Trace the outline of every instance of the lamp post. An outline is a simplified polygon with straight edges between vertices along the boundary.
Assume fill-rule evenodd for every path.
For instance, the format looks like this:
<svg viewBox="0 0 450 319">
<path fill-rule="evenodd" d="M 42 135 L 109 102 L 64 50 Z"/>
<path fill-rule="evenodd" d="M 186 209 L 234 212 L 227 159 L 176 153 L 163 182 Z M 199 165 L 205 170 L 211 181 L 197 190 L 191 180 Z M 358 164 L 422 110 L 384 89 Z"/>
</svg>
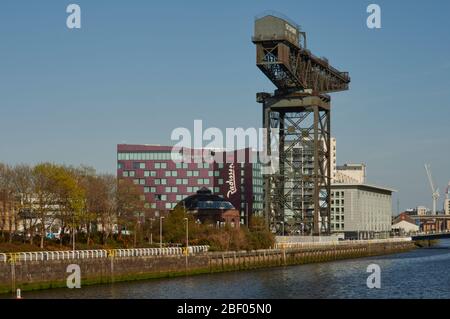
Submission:
<svg viewBox="0 0 450 319">
<path fill-rule="evenodd" d="M 184 219 L 186 223 L 186 252 L 185 256 L 186 260 L 186 269 L 187 271 L 188 263 L 189 246 L 188 241 L 188 218 L 184 218 Z"/>
<path fill-rule="evenodd" d="M 164 216 L 160 216 L 160 248 L 162 248 L 162 221 L 164 218 Z"/>
<path fill-rule="evenodd" d="M 152 246 L 153 242 L 153 221 L 155 220 L 154 218 L 150 218 L 150 243 Z"/>
<path fill-rule="evenodd" d="M 283 220 L 282 222 L 280 222 L 282 225 L 282 235 L 283 237 L 285 232 L 284 229 L 284 224 L 285 224 Z"/>
<path fill-rule="evenodd" d="M 75 216 L 73 212 L 72 217 L 72 236 L 73 252 L 75 252 L 76 245 L 75 242 L 76 238 L 75 237 Z"/>
<path fill-rule="evenodd" d="M 246 207 L 246 225 L 248 229 L 249 227 L 249 215 L 248 206 L 248 202 L 245 203 Z"/>
</svg>

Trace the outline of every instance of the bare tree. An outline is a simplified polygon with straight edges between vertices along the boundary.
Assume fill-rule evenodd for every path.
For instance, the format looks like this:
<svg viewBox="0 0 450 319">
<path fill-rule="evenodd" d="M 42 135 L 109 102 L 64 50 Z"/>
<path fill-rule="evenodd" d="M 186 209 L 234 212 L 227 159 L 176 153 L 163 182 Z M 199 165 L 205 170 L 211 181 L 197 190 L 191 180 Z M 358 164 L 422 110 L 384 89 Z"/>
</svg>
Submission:
<svg viewBox="0 0 450 319">
<path fill-rule="evenodd" d="M 0 168 L 0 200 L 2 204 L 1 215 L 2 223 L 2 236 L 4 239 L 6 231 L 8 234 L 9 242 L 12 242 L 13 238 L 17 232 L 19 216 L 18 216 L 17 193 L 14 182 L 14 177 L 13 168 L 7 165 L 2 164 Z"/>
<path fill-rule="evenodd" d="M 33 216 L 32 211 L 33 190 L 32 169 L 29 165 L 23 164 L 19 164 L 14 167 L 12 172 L 13 174 L 13 182 L 18 198 L 18 214 L 22 223 L 22 225 L 24 240 L 26 240 L 26 237 L 29 233 L 31 242 L 33 239 L 34 231 L 36 220 Z"/>
</svg>

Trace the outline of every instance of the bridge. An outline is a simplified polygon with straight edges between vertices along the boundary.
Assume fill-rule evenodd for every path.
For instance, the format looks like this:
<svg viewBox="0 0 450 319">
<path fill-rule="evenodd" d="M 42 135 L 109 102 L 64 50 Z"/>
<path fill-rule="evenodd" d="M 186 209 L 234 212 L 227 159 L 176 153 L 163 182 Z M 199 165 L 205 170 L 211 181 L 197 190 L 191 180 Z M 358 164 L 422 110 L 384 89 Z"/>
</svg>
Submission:
<svg viewBox="0 0 450 319">
<path fill-rule="evenodd" d="M 426 232 L 418 233 L 414 235 L 411 236 L 412 240 L 426 240 L 441 239 L 450 238 L 450 230 L 444 230 L 446 231 L 434 232 Z"/>
</svg>

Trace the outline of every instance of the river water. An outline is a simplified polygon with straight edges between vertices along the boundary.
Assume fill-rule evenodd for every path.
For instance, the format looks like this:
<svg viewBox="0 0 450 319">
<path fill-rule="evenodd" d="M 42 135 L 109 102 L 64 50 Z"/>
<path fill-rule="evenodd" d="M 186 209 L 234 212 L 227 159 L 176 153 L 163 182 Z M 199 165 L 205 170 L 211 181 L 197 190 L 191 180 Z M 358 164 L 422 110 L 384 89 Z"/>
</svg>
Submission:
<svg viewBox="0 0 450 319">
<path fill-rule="evenodd" d="M 194 298 L 231 298 L 235 299 L 272 298 L 374 298 L 450 298 L 450 240 L 442 240 L 439 245 L 432 248 L 420 249 L 400 254 L 341 261 L 239 272 L 211 274 L 188 277 L 120 283 L 109 285 L 87 286 L 80 289 L 59 289 L 22 293 L 23 298 L 181 298 L 185 299 Z M 366 284 L 368 275 L 367 268 L 370 264 L 378 264 L 381 269 L 381 289 L 369 289 Z"/>
</svg>

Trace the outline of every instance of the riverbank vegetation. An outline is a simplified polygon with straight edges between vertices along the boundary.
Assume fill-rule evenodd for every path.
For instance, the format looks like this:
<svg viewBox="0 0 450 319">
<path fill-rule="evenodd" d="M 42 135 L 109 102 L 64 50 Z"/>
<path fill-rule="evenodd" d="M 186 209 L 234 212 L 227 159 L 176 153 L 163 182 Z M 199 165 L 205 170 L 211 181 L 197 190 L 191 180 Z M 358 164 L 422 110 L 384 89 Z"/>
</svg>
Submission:
<svg viewBox="0 0 450 319">
<path fill-rule="evenodd" d="M 192 215 L 178 209 L 168 214 L 160 224 L 160 217 L 145 199 L 140 187 L 127 179 L 117 181 L 115 176 L 107 174 L 98 174 L 92 167 L 76 167 L 45 163 L 34 165 L 21 165 L 11 166 L 0 163 L 0 252 L 40 250 L 93 249 L 148 247 L 158 247 L 160 240 L 166 245 L 186 245 L 186 217 L 189 223 L 189 245 L 210 245 L 212 250 L 250 250 L 273 247 L 274 237 L 266 228 L 262 219 L 256 217 L 252 219 L 250 227 L 233 228 L 229 227 L 218 228 L 214 225 L 197 224 Z M 160 237 L 162 224 L 162 240 Z"/>
</svg>

